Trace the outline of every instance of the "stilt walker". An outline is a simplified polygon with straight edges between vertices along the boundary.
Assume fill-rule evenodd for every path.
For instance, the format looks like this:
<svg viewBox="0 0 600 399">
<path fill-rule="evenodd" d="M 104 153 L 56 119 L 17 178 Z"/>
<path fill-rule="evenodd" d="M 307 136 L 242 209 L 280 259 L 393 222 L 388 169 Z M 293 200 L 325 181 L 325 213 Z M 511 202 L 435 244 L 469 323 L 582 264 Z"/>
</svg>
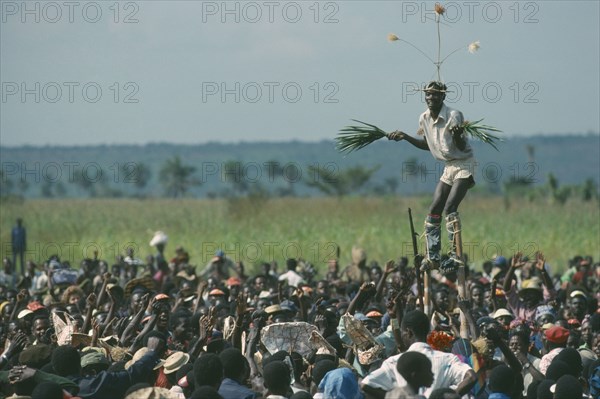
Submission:
<svg viewBox="0 0 600 399">
<path fill-rule="evenodd" d="M 445 13 L 444 7 L 436 3 L 435 8 L 435 17 L 438 41 L 437 62 L 415 45 L 393 34 L 387 36 L 391 42 L 405 42 L 417 50 L 436 66 L 437 80 L 429 82 L 423 89 L 427 110 L 420 115 L 417 135 L 414 137 L 399 130 L 388 133 L 374 125 L 354 120 L 363 125 L 349 126 L 342 130 L 337 139 L 339 151 L 348 153 L 358 150 L 383 137 L 396 141 L 406 141 L 417 148 L 431 152 L 435 159 L 444 163 L 445 167 L 436 188 L 424 225 L 426 244 L 426 253 L 420 268 L 423 273 L 424 293 L 424 309 L 429 310 L 429 272 L 437 268 L 444 274 L 459 271 L 459 295 L 466 298 L 464 262 L 462 255 L 461 224 L 458 208 L 470 188 L 475 185 L 474 174 L 476 163 L 473 151 L 468 141 L 468 136 L 473 137 L 493 146 L 497 151 L 496 142 L 501 140 L 492 133 L 501 131 L 491 126 L 481 124 L 482 119 L 474 122 L 465 121 L 462 112 L 447 106 L 444 102 L 448 91 L 446 85 L 442 82 L 440 69 L 444 61 L 464 47 L 457 48 L 442 59 L 441 54 L 440 18 Z M 447 260 L 441 261 L 441 226 L 444 213 L 450 247 Z M 479 50 L 479 42 L 475 41 L 466 47 L 471 54 Z M 461 331 L 466 325 L 466 321 L 462 321 Z"/>
</svg>

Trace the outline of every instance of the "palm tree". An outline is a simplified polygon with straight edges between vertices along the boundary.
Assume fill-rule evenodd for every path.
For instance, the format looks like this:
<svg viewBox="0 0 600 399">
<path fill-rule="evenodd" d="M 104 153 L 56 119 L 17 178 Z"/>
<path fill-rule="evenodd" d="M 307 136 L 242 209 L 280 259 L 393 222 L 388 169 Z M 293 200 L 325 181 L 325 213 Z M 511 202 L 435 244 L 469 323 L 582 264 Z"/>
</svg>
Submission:
<svg viewBox="0 0 600 399">
<path fill-rule="evenodd" d="M 174 198 L 183 197 L 189 189 L 190 187 L 199 185 L 202 183 L 192 176 L 196 170 L 196 167 L 183 164 L 179 156 L 175 156 L 164 163 L 159 174 L 159 180 L 163 185 L 167 195 Z"/>
</svg>

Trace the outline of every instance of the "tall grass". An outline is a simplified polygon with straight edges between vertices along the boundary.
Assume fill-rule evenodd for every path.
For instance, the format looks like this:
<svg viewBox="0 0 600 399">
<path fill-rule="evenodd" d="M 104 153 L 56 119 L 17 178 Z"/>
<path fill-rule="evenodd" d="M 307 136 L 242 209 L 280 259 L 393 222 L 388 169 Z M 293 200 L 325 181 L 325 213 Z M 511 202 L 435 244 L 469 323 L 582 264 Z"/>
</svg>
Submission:
<svg viewBox="0 0 600 399">
<path fill-rule="evenodd" d="M 416 228 L 420 230 L 430 201 L 429 197 L 389 198 L 295 198 L 260 200 L 172 200 L 164 199 L 142 200 L 29 200 L 23 203 L 2 203 L 0 209 L 0 235 L 3 256 L 10 256 L 10 231 L 17 217 L 23 217 L 28 233 L 28 258 L 39 262 L 56 252 L 76 266 L 83 257 L 91 257 L 94 249 L 99 249 L 101 257 L 110 263 L 131 244 L 137 249 L 136 254 L 142 258 L 155 251 L 148 245 L 154 230 L 163 230 L 170 237 L 165 254 L 172 257 L 176 246 L 181 245 L 191 254 L 191 263 L 202 266 L 211 258 L 217 248 L 222 248 L 232 258 L 243 261 L 251 271 L 259 261 L 276 261 L 281 265 L 286 257 L 303 257 L 322 269 L 327 259 L 334 257 L 337 244 L 341 249 L 341 265 L 349 263 L 352 244 L 366 248 L 369 260 L 383 262 L 387 259 L 413 255 L 406 208 L 412 207 Z M 530 256 L 537 250 L 543 251 L 554 271 L 563 270 L 569 258 L 577 254 L 593 255 L 596 260 L 600 257 L 600 212 L 596 203 L 569 202 L 564 206 L 523 202 L 506 211 L 502 199 L 467 197 L 459 210 L 462 218 L 464 251 L 477 266 L 497 254 L 508 256 L 519 250 Z M 420 253 L 424 251 L 424 241 L 419 239 Z"/>
</svg>

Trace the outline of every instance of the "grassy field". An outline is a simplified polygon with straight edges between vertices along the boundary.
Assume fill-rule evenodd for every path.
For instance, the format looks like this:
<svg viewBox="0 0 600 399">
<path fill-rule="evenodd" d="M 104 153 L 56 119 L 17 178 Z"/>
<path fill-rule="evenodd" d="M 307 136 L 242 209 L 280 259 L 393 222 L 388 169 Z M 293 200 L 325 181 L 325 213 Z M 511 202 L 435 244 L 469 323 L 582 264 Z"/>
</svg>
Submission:
<svg viewBox="0 0 600 399">
<path fill-rule="evenodd" d="M 164 230 L 169 237 L 166 253 L 171 258 L 177 245 L 181 245 L 191 254 L 191 263 L 201 265 L 207 262 L 218 248 L 223 248 L 230 257 L 244 261 L 250 271 L 257 262 L 276 260 L 281 264 L 286 257 L 303 257 L 322 269 L 327 259 L 334 257 L 336 245 L 341 247 L 340 263 L 344 265 L 350 261 L 350 248 L 356 244 L 365 248 L 369 259 L 382 262 L 389 258 L 412 255 L 412 247 L 406 208 L 412 207 L 416 229 L 420 234 L 430 198 L 385 198 L 306 198 L 272 199 L 264 202 L 245 200 L 171 200 L 163 199 L 139 200 L 28 200 L 23 203 L 3 202 L 0 208 L 2 257 L 10 255 L 10 231 L 17 217 L 23 217 L 28 233 L 28 259 L 40 261 L 55 253 L 77 265 L 83 257 L 91 257 L 94 249 L 98 249 L 102 258 L 112 262 L 117 254 L 123 254 L 127 246 L 134 245 L 138 256 L 143 258 L 154 251 L 149 245 L 153 230 Z M 461 206 L 464 250 L 479 269 L 482 262 L 498 254 L 509 256 L 519 249 L 529 256 L 539 249 L 544 252 L 554 271 L 564 269 L 568 259 L 577 254 L 591 255 L 596 259 L 600 258 L 600 211 L 597 202 L 568 202 L 565 206 L 513 201 L 508 211 L 501 198 L 486 198 L 468 197 Z M 421 252 L 424 248 L 422 238 L 419 242 Z"/>
</svg>

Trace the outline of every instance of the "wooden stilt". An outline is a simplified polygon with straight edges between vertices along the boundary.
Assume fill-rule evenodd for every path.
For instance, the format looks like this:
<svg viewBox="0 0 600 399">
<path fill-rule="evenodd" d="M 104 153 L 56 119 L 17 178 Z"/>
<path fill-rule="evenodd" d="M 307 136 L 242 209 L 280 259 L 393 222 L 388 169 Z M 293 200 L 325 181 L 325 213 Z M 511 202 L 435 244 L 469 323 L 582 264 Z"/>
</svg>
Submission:
<svg viewBox="0 0 600 399">
<path fill-rule="evenodd" d="M 462 240 L 460 220 L 456 219 L 453 221 L 454 237 L 454 242 L 456 250 L 456 258 L 461 261 L 461 263 L 458 269 L 458 283 L 457 285 L 459 298 L 468 299 L 468 293 L 466 286 L 465 266 L 462 249 Z M 469 339 L 469 328 L 467 319 L 464 313 L 461 310 L 460 315 L 460 334 L 462 338 Z"/>
</svg>

